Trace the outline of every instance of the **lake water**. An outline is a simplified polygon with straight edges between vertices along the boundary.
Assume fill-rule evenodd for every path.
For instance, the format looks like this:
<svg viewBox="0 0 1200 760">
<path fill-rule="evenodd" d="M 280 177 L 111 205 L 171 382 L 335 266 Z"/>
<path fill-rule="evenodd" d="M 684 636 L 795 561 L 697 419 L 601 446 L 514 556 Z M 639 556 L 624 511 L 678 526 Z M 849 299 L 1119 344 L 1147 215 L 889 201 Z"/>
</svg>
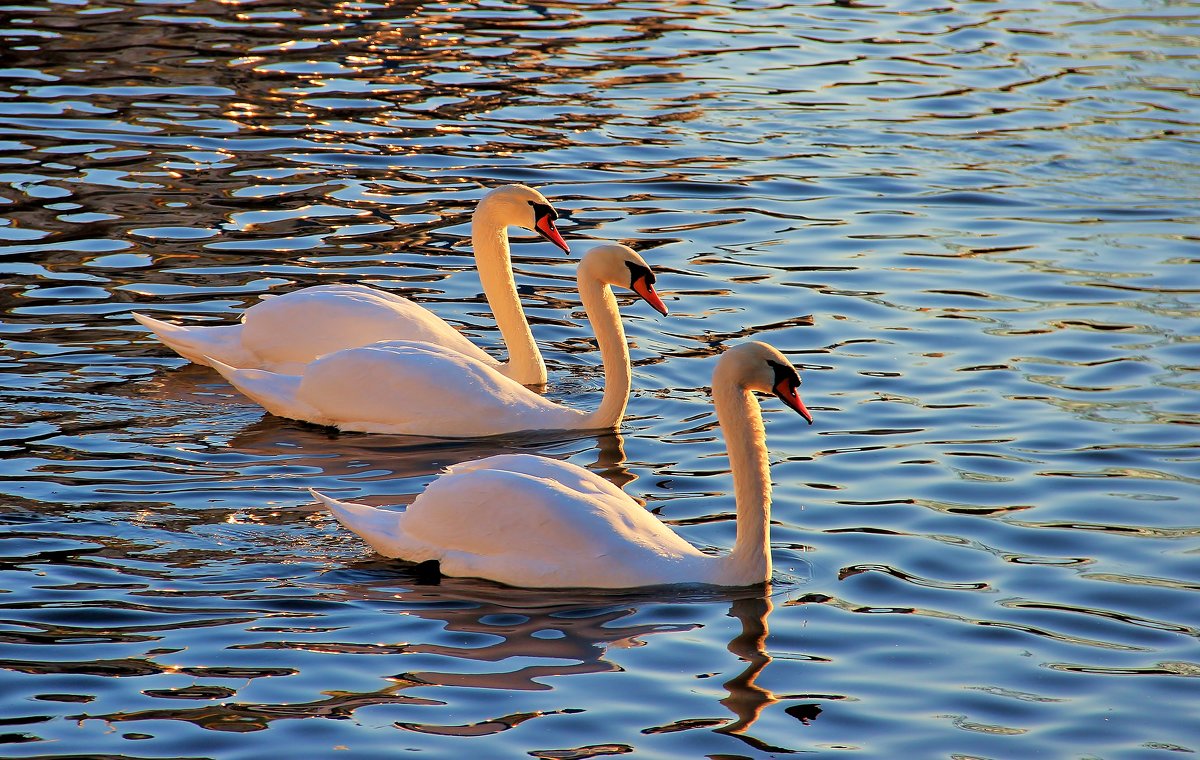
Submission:
<svg viewBox="0 0 1200 760">
<path fill-rule="evenodd" d="M 758 758 L 800 754 L 881 758 L 1164 758 L 1200 752 L 1200 275 L 1200 6 L 1184 2 L 775 3 L 766 1 L 473 3 L 65 0 L 0 6 L 0 754 L 4 757 L 317 757 Z M 573 286 L 574 261 L 597 240 L 630 243 L 656 268 L 670 317 L 620 294 L 636 370 L 628 417 L 617 435 L 533 435 L 460 443 L 335 432 L 266 415 L 207 369 L 181 361 L 130 319 L 131 310 L 192 324 L 230 322 L 261 296 L 319 283 L 362 282 L 417 298 L 491 349 L 499 342 L 469 255 L 469 214 L 485 189 L 509 181 L 538 186 L 558 207 L 573 256 L 513 229 L 517 280 L 551 372 L 550 397 L 584 409 L 599 403 L 600 364 Z M 376 504 L 407 503 L 447 464 L 508 450 L 565 458 L 605 474 L 699 546 L 723 551 L 733 543 L 731 480 L 707 391 L 716 354 L 749 337 L 773 343 L 801 368 L 812 428 L 771 398 L 763 400 L 775 488 L 771 587 L 634 593 L 536 592 L 458 578 L 430 586 L 404 564 L 383 560 L 311 502 L 306 487 Z"/>
</svg>

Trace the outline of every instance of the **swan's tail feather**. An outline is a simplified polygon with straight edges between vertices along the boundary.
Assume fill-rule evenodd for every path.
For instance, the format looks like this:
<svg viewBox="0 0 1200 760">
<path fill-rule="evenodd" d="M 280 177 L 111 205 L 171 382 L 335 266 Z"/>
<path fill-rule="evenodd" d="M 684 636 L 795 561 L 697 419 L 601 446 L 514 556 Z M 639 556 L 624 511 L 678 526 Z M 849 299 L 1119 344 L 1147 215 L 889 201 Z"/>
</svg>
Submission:
<svg viewBox="0 0 1200 760">
<path fill-rule="evenodd" d="M 340 501 L 324 495 L 313 489 L 309 489 L 310 494 L 327 509 L 343 526 L 362 537 L 371 547 L 383 555 L 418 562 L 437 558 L 409 545 L 400 529 L 402 513 L 361 504 Z"/>
<path fill-rule="evenodd" d="M 241 344 L 240 335 L 242 328 L 241 324 L 203 327 L 190 327 L 172 324 L 135 312 L 131 315 L 139 323 L 152 331 L 159 340 L 181 356 L 195 363 L 211 366 L 210 357 L 229 363 L 245 365 L 256 364 Z"/>
<path fill-rule="evenodd" d="M 264 370 L 235 368 L 207 355 L 204 361 L 214 368 L 236 389 L 271 413 L 283 417 L 304 420 L 318 424 L 330 424 L 319 411 L 298 398 L 303 376 L 280 374 Z"/>
</svg>

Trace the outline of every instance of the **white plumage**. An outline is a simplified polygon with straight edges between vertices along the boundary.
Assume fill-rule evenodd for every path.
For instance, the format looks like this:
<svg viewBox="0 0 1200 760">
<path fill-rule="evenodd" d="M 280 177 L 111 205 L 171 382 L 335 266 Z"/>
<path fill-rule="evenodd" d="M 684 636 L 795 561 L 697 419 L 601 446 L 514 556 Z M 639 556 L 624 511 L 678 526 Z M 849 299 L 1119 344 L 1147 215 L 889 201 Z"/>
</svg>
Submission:
<svg viewBox="0 0 1200 760">
<path fill-rule="evenodd" d="M 767 581 L 772 571 L 769 550 L 770 486 L 761 414 L 751 391 L 770 391 L 811 422 L 811 417 L 797 394 L 798 374 L 777 350 L 754 341 L 731 349 L 719 359 L 713 380 L 714 399 L 721 428 L 726 437 L 735 487 L 737 537 L 731 553 L 719 557 L 700 552 L 617 487 L 594 473 L 570 463 L 529 455 L 501 455 L 449 467 L 403 512 L 344 502 L 312 492 L 345 526 L 360 535 L 379 553 L 415 562 L 437 560 L 444 575 L 486 578 L 513 586 L 623 588 L 682 583 L 745 585 Z"/>
<path fill-rule="evenodd" d="M 631 385 L 629 353 L 611 285 L 618 284 L 630 287 L 664 314 L 666 310 L 653 288 L 654 276 L 642 258 L 627 246 L 612 244 L 591 249 L 580 261 L 577 280 L 583 305 L 595 332 L 604 367 L 605 389 L 598 409 L 590 413 L 553 403 L 501 373 L 493 366 L 439 345 L 409 341 L 388 341 L 334 352 L 309 363 L 300 376 L 237 368 L 216 360 L 210 362 L 235 388 L 274 414 L 350 431 L 452 437 L 472 437 L 539 429 L 597 429 L 615 427 L 623 416 Z"/>
<path fill-rule="evenodd" d="M 434 343 L 489 366 L 523 384 L 540 385 L 546 382 L 546 370 L 521 307 L 512 273 L 507 227 L 512 225 L 535 231 L 567 252 L 568 248 L 553 224 L 557 212 L 539 192 L 523 185 L 509 185 L 490 191 L 480 202 L 472 218 L 472 234 L 476 263 L 483 288 L 509 352 L 509 361 L 501 364 L 433 312 L 399 295 L 358 284 L 336 284 L 310 287 L 265 299 L 249 308 L 239 324 L 215 326 L 178 326 L 134 312 L 133 317 L 184 358 L 211 366 L 213 361 L 244 369 L 262 369 L 285 374 L 302 374 L 306 365 L 324 354 L 386 340 L 404 340 Z"/>
</svg>

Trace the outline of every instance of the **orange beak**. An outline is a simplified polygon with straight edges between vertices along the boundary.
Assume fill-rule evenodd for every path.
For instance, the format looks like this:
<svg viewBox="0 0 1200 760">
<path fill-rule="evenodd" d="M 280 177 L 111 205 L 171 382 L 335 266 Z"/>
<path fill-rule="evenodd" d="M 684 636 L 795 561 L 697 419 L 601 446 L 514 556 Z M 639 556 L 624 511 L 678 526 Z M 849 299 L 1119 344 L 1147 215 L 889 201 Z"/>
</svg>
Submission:
<svg viewBox="0 0 1200 760">
<path fill-rule="evenodd" d="M 630 288 L 662 315 L 668 315 L 668 309 L 652 286 L 647 282 L 645 278 L 634 280 Z"/>
<path fill-rule="evenodd" d="M 542 216 L 535 221 L 535 230 L 543 237 L 557 246 L 569 255 L 570 252 L 569 247 L 563 239 L 557 229 L 552 218 L 548 214 Z"/>
<path fill-rule="evenodd" d="M 804 417 L 810 425 L 813 424 L 813 417 L 800 398 L 796 389 L 785 381 L 778 383 L 775 387 L 775 395 L 786 405 Z"/>
</svg>

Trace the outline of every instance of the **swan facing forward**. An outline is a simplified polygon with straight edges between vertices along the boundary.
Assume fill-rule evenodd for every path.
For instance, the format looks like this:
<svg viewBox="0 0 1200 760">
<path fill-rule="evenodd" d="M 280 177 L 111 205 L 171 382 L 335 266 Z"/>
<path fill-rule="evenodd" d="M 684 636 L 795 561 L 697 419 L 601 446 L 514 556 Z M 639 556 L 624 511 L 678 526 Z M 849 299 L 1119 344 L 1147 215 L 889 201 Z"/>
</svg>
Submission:
<svg viewBox="0 0 1200 760">
<path fill-rule="evenodd" d="M 509 353 L 509 362 L 499 363 L 442 319 L 416 303 L 392 293 L 357 284 L 336 284 L 308 287 L 282 295 L 268 297 L 246 310 L 239 325 L 181 327 L 134 312 L 133 317 L 184 358 L 211 366 L 210 358 L 232 366 L 300 374 L 304 365 L 327 353 L 386 340 L 413 340 L 439 345 L 493 367 L 522 384 L 539 385 L 547 383 L 546 369 L 523 312 L 512 273 L 507 226 L 531 229 L 569 254 L 569 248 L 554 225 L 558 213 L 537 190 L 521 185 L 506 185 L 486 193 L 472 215 L 472 242 L 482 287 Z"/>
<path fill-rule="evenodd" d="M 624 245 L 612 244 L 592 248 L 579 263 L 577 279 L 581 300 L 596 336 L 604 368 L 605 386 L 600 406 L 590 413 L 553 403 L 484 363 L 437 345 L 410 341 L 387 341 L 327 354 L 308 365 L 301 376 L 233 368 L 217 360 L 211 363 L 233 386 L 273 414 L 349 431 L 451 437 L 473 437 L 541 429 L 598 429 L 615 427 L 623 416 L 631 386 L 629 353 L 611 285 L 626 285 L 664 315 L 667 311 L 653 287 L 655 275 L 636 252 Z"/>
<path fill-rule="evenodd" d="M 797 393 L 799 374 L 776 349 L 755 341 L 731 348 L 718 360 L 711 385 L 718 421 L 727 442 L 736 500 L 736 541 L 731 553 L 719 557 L 700 552 L 609 481 L 574 464 L 531 455 L 501 455 L 453 466 L 431 484 L 403 513 L 340 501 L 312 492 L 343 525 L 362 536 L 378 553 L 415 562 L 437 560 L 444 575 L 486 578 L 514 586 L 628 588 L 665 584 L 690 583 L 736 586 L 767 582 L 772 571 L 769 549 L 770 483 L 761 411 L 751 391 L 771 392 L 811 423 L 812 418 Z"/>
</svg>

